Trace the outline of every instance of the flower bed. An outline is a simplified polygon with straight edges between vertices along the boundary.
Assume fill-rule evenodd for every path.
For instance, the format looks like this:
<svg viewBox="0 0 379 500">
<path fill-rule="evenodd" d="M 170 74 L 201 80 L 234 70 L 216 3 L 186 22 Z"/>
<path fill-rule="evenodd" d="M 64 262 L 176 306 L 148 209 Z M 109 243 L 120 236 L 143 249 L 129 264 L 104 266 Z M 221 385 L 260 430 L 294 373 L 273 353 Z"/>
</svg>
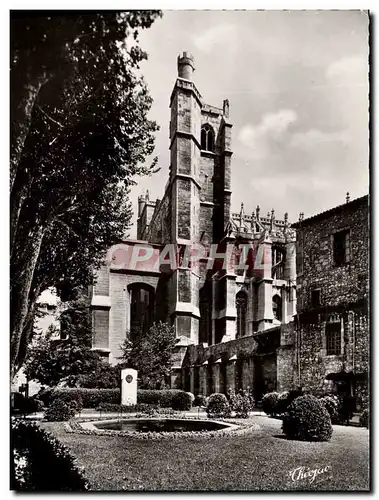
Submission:
<svg viewBox="0 0 379 500">
<path fill-rule="evenodd" d="M 167 432 L 147 432 L 143 433 L 135 431 L 122 431 L 110 430 L 86 429 L 81 426 L 81 422 L 95 422 L 103 420 L 109 420 L 109 417 L 93 419 L 76 419 L 64 424 L 66 432 L 71 433 L 75 433 L 96 436 L 119 436 L 146 440 L 147 439 L 159 440 L 164 439 L 177 439 L 185 437 L 193 437 L 200 436 L 204 438 L 212 438 L 225 435 L 229 436 L 236 435 L 240 435 L 245 432 L 258 430 L 260 427 L 258 424 L 244 420 L 236 422 L 236 419 L 219 419 L 218 421 L 236 426 L 236 428 L 230 428 L 222 430 L 204 432 L 204 431 Z M 176 419 L 181 418 L 188 420 L 199 420 L 197 417 L 189 418 L 182 416 L 175 416 Z M 125 416 L 124 421 L 128 418 L 135 420 L 137 417 Z M 146 419 L 145 415 L 142 419 Z"/>
</svg>

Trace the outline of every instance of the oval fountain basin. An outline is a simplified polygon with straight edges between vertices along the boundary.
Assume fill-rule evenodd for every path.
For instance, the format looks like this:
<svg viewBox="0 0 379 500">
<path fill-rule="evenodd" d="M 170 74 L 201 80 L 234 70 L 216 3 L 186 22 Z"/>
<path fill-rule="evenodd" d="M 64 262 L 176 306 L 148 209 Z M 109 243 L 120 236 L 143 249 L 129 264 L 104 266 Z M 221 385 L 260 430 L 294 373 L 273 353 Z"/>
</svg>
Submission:
<svg viewBox="0 0 379 500">
<path fill-rule="evenodd" d="M 225 430 L 235 428 L 235 425 L 221 422 L 201 420 L 169 419 L 154 419 L 136 419 L 114 420 L 93 422 L 91 423 L 97 430 L 114 430 L 118 431 L 131 432 L 131 431 L 144 433 L 149 432 L 195 432 Z"/>
</svg>

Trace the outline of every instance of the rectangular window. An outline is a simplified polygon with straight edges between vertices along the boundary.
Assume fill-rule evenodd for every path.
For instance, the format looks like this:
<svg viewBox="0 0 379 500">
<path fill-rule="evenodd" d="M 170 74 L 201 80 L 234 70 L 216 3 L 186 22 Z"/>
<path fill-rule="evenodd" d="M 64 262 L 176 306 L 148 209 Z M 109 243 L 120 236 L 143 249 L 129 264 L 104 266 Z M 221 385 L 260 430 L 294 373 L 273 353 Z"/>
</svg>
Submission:
<svg viewBox="0 0 379 500">
<path fill-rule="evenodd" d="M 311 293 L 311 306 L 314 307 L 319 307 L 321 304 L 321 292 L 318 288 L 317 290 L 312 290 Z"/>
<path fill-rule="evenodd" d="M 341 355 L 341 322 L 334 322 L 332 323 L 326 323 L 326 355 Z"/>
<path fill-rule="evenodd" d="M 335 233 L 333 236 L 333 260 L 335 266 L 342 266 L 350 261 L 350 230 L 345 230 Z"/>
</svg>

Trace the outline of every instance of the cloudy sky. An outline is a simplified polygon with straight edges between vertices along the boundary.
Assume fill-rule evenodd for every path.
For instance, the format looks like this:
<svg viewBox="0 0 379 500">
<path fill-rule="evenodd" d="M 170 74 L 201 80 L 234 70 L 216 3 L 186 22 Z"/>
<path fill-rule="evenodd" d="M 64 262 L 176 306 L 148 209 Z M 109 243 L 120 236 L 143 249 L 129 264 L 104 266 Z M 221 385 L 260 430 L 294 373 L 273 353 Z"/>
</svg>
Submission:
<svg viewBox="0 0 379 500">
<path fill-rule="evenodd" d="M 169 158 L 168 126 L 170 117 L 169 99 L 177 74 L 176 62 L 178 53 L 186 49 L 194 55 L 196 68 L 194 80 L 206 103 L 220 107 L 227 97 L 230 102 L 230 119 L 233 125 L 232 190 L 232 210 L 238 212 L 242 201 L 248 214 L 259 204 L 263 215 L 274 207 L 278 219 L 288 210 L 290 221 L 296 221 L 300 212 L 304 212 L 306 217 L 343 203 L 348 190 L 352 199 L 368 193 L 369 132 L 368 127 L 368 15 L 357 11 L 165 11 L 162 19 L 156 21 L 152 27 L 141 35 L 141 45 L 150 56 L 141 68 L 149 86 L 154 102 L 150 116 L 162 127 L 156 136 L 156 150 L 162 172 L 149 178 L 140 178 L 131 193 L 136 213 L 138 195 L 144 190 L 149 189 L 151 199 L 162 197 L 168 176 Z M 135 228 L 131 229 L 130 235 L 135 237 Z"/>
</svg>

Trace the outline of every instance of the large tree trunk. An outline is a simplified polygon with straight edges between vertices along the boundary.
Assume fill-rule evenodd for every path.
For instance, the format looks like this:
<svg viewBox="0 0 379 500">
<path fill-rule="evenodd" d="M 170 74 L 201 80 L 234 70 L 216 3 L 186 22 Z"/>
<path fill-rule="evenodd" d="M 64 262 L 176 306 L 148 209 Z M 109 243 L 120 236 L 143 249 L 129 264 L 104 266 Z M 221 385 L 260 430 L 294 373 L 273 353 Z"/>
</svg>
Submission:
<svg viewBox="0 0 379 500">
<path fill-rule="evenodd" d="M 25 360 L 27 354 L 28 348 L 33 336 L 36 310 L 36 306 L 37 300 L 40 294 L 41 287 L 39 285 L 32 293 L 29 299 L 28 312 L 24 322 L 24 325 L 20 341 L 18 356 L 16 360 L 15 367 L 15 374 L 21 368 Z"/>
<path fill-rule="evenodd" d="M 10 166 L 10 190 L 12 190 L 16 176 L 18 167 L 22 154 L 25 142 L 29 132 L 33 108 L 37 97 L 41 88 L 49 79 L 45 71 L 38 76 L 33 78 L 29 75 L 25 75 L 26 83 L 22 85 L 20 91 L 15 91 L 15 85 L 11 74 L 11 143 Z"/>
<path fill-rule="evenodd" d="M 16 188 L 16 184 L 14 184 L 14 188 L 11 194 L 10 203 L 10 256 L 12 259 L 12 256 L 16 239 L 19 218 L 23 204 L 27 196 L 28 190 L 28 186 L 25 182 L 20 188 Z M 18 183 L 18 176 L 15 183 Z"/>
<path fill-rule="evenodd" d="M 12 287 L 10 327 L 11 335 L 11 358 L 10 367 L 12 380 L 15 373 L 16 365 L 19 353 L 21 339 L 29 307 L 29 297 L 34 273 L 38 259 L 45 230 L 45 226 L 37 225 L 31 232 L 27 238 L 25 247 L 24 254 L 20 263 L 21 269 L 18 269 L 18 282 Z"/>
</svg>

